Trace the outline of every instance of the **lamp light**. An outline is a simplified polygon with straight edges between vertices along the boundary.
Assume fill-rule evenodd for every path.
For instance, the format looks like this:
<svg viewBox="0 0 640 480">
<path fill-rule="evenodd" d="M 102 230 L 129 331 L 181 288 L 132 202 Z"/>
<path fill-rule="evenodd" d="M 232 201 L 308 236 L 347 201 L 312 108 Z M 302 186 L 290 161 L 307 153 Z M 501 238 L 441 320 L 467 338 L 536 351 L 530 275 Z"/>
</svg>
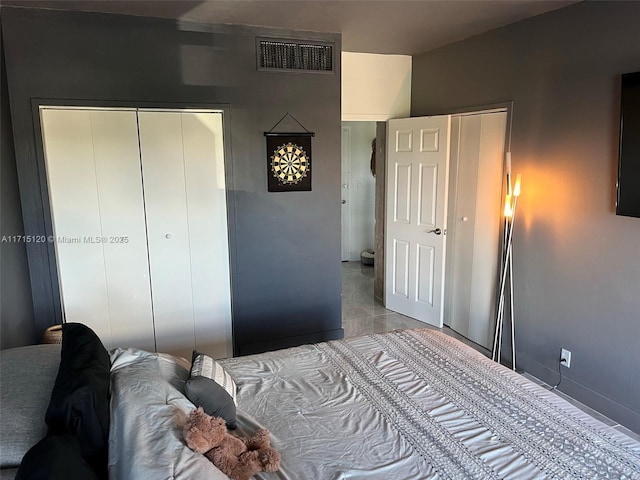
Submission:
<svg viewBox="0 0 640 480">
<path fill-rule="evenodd" d="M 515 197 L 519 197 L 520 196 L 521 184 L 521 174 L 517 174 L 517 175 L 513 192 L 513 196 Z"/>
<path fill-rule="evenodd" d="M 512 205 L 511 201 L 512 199 L 512 195 L 508 194 L 507 194 L 505 198 L 504 211 L 504 216 L 510 219 L 513 215 Z"/>
</svg>

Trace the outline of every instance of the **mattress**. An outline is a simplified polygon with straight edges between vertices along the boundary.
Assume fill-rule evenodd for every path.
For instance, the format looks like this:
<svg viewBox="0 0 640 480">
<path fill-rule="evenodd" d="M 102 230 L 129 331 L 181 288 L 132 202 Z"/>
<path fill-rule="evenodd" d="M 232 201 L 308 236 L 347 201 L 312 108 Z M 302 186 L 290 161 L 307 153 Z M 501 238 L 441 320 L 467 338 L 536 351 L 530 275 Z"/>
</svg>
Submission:
<svg viewBox="0 0 640 480">
<path fill-rule="evenodd" d="M 223 364 L 238 385 L 238 433 L 249 435 L 261 426 L 270 430 L 273 444 L 282 454 L 280 472 L 259 474 L 257 478 L 290 480 L 389 479 L 640 479 L 640 443 L 599 422 L 554 394 L 489 359 L 462 343 L 437 331 L 417 329 L 364 336 L 225 360 Z"/>
</svg>

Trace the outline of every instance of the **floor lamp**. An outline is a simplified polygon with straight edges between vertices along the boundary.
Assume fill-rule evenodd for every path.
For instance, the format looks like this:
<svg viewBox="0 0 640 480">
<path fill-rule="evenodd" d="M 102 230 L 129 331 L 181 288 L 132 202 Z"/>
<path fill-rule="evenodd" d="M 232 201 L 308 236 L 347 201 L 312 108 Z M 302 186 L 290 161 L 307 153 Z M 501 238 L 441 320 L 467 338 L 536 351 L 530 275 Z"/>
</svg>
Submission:
<svg viewBox="0 0 640 480">
<path fill-rule="evenodd" d="M 515 344 L 514 305 L 513 290 L 513 276 L 512 272 L 513 266 L 513 231 L 517 201 L 520 194 L 521 174 L 517 175 L 515 185 L 512 192 L 511 186 L 510 159 L 510 151 L 507 154 L 507 194 L 505 199 L 504 212 L 505 221 L 502 263 L 502 268 L 500 278 L 498 306 L 496 318 L 496 323 L 492 355 L 493 360 L 500 363 L 501 359 L 501 352 L 506 296 L 508 292 L 511 338 L 512 370 L 516 371 Z M 507 275 L 509 286 L 507 293 Z"/>
</svg>

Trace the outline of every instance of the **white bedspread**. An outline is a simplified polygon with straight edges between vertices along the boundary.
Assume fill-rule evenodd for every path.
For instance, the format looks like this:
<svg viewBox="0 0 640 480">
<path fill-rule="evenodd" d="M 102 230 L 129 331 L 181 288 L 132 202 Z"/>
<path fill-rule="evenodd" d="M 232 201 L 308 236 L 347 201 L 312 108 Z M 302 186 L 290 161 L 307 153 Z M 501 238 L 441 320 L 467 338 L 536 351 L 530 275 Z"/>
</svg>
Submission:
<svg viewBox="0 0 640 480">
<path fill-rule="evenodd" d="M 458 341 L 436 331 L 420 329 L 350 339 L 225 360 L 223 364 L 238 385 L 239 432 L 249 434 L 263 426 L 271 431 L 273 444 L 283 454 L 280 472 L 258 475 L 261 479 L 310 480 L 377 479 L 381 480 L 456 479 L 504 479 L 640 479 L 640 444 L 590 417 L 552 393 L 488 359 Z"/>
<path fill-rule="evenodd" d="M 226 476 L 205 457 L 192 451 L 183 443 L 182 426 L 186 416 L 194 407 L 182 393 L 185 381 L 189 375 L 189 364 L 181 365 L 179 359 L 166 355 L 150 353 L 134 349 L 116 349 L 111 351 L 111 420 L 109 442 L 109 479 L 114 480 L 229 480 Z"/>
</svg>

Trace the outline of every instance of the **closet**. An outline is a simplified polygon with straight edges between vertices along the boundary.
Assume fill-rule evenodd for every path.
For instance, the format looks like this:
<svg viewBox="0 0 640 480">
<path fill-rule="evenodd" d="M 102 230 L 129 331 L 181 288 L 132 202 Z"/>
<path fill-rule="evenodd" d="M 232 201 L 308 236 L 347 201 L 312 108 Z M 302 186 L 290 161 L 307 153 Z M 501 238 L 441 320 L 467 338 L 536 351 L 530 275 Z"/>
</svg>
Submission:
<svg viewBox="0 0 640 480">
<path fill-rule="evenodd" d="M 196 348 L 218 358 L 232 355 L 230 278 L 222 118 L 221 111 L 118 108 L 114 109 L 57 107 L 41 107 L 40 112 L 47 179 L 53 227 L 55 251 L 64 321 L 85 323 L 95 330 L 107 348 L 132 346 L 148 350 L 186 355 Z"/>
<path fill-rule="evenodd" d="M 490 349 L 494 331 L 500 255 L 503 196 L 503 165 L 507 116 L 505 111 L 452 116 L 451 128 L 451 158 L 450 163 L 447 249 L 448 255 L 446 274 L 444 324 L 481 346 Z"/>
</svg>

